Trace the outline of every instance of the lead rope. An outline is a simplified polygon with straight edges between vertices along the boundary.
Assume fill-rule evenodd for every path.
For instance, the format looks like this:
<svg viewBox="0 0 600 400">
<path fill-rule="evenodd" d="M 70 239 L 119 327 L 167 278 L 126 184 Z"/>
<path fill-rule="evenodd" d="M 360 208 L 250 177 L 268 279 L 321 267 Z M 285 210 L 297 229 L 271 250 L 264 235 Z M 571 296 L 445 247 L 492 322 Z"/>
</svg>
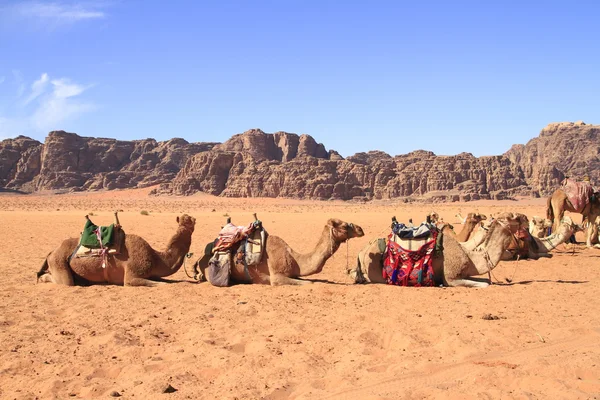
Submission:
<svg viewBox="0 0 600 400">
<path fill-rule="evenodd" d="M 349 267 L 349 240 L 347 240 L 346 243 L 347 247 L 346 245 L 347 250 L 346 255 L 346 271 L 348 271 Z"/>
<path fill-rule="evenodd" d="M 183 264 L 184 270 L 188 278 L 196 280 L 195 276 L 193 277 L 189 275 L 186 266 L 186 259 L 191 258 L 193 255 L 193 253 L 187 253 L 184 257 Z"/>
<path fill-rule="evenodd" d="M 517 254 L 517 258 L 515 262 L 515 266 L 513 272 L 513 273 L 510 279 L 506 278 L 505 279 L 508 283 L 512 282 L 516 273 L 517 268 L 519 260 L 520 260 L 520 256 L 521 255 Z M 501 282 L 495 277 L 495 276 L 492 271 L 494 270 L 490 269 L 489 273 L 490 279 L 490 283 L 493 283 L 491 278 L 493 277 L 497 284 Z M 490 258 L 489 260 L 489 255 L 486 251 L 485 255 L 487 260 L 491 267 L 492 264 Z"/>
</svg>

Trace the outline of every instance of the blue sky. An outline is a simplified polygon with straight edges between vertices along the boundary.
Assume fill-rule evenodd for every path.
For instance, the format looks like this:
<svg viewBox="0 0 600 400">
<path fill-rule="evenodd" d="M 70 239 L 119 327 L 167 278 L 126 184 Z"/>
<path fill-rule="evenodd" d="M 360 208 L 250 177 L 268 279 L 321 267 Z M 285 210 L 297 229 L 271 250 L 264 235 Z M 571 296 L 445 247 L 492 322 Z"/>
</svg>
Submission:
<svg viewBox="0 0 600 400">
<path fill-rule="evenodd" d="M 129 139 L 182 137 L 189 141 L 220 141 L 251 128 L 309 134 L 346 157 L 359 151 L 379 149 L 395 155 L 422 148 L 446 155 L 466 151 L 478 155 L 503 154 L 513 143 L 525 143 L 550 122 L 583 120 L 587 123 L 600 124 L 600 2 L 556 1 L 340 1 L 319 0 L 239 1 L 0 1 L 0 138 L 23 134 L 42 140 L 50 130 L 62 129 L 83 135 Z"/>
</svg>

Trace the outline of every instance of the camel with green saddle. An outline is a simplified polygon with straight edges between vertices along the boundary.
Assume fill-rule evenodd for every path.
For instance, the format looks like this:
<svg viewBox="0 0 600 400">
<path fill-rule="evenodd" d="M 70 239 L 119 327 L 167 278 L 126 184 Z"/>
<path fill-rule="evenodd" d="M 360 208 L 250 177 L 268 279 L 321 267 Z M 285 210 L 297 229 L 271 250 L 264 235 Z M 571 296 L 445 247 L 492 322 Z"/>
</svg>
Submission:
<svg viewBox="0 0 600 400">
<path fill-rule="evenodd" d="M 115 223 L 111 228 L 103 231 L 115 230 L 115 241 L 111 243 L 98 235 L 99 248 L 91 249 L 80 244 L 94 239 L 84 235 L 88 231 L 102 232 L 101 227 L 90 226 L 89 217 L 82 238 L 72 238 L 64 240 L 60 246 L 48 254 L 41 269 L 37 274 L 38 282 L 54 283 L 72 286 L 78 281 L 82 280 L 87 283 L 98 284 L 113 284 L 129 286 L 153 286 L 163 283 L 153 280 L 170 276 L 180 269 L 191 246 L 191 239 L 195 226 L 196 219 L 186 214 L 176 218 L 177 226 L 175 234 L 171 237 L 165 250 L 161 251 L 154 250 L 143 238 L 137 235 L 129 234 L 125 235 L 120 226 L 116 212 Z"/>
</svg>

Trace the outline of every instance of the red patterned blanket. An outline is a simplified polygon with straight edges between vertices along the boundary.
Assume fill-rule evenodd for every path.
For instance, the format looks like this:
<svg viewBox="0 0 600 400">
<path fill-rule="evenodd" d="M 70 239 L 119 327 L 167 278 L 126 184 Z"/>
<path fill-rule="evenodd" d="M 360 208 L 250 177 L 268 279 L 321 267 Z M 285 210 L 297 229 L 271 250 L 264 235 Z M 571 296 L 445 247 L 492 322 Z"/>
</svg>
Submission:
<svg viewBox="0 0 600 400">
<path fill-rule="evenodd" d="M 405 250 L 397 243 L 392 240 L 393 233 L 389 235 L 383 265 L 383 276 L 386 280 L 388 284 L 403 286 L 434 286 L 434 278 L 432 262 L 432 258 L 436 243 L 438 232 L 434 230 L 430 240 L 421 246 L 418 250 L 414 251 Z"/>
</svg>

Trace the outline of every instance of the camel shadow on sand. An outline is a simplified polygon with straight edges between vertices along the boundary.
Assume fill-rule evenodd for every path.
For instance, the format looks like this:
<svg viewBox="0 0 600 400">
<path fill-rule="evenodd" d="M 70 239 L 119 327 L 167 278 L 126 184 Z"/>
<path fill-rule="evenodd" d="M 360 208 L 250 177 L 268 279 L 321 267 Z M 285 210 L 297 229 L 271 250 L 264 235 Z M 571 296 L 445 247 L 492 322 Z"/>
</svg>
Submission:
<svg viewBox="0 0 600 400">
<path fill-rule="evenodd" d="M 566 280 L 523 280 L 525 281 L 513 282 L 497 282 L 499 283 L 494 282 L 493 285 L 500 286 L 528 285 L 534 283 L 549 283 L 572 284 L 582 284 L 589 283 L 589 281 Z"/>
</svg>

